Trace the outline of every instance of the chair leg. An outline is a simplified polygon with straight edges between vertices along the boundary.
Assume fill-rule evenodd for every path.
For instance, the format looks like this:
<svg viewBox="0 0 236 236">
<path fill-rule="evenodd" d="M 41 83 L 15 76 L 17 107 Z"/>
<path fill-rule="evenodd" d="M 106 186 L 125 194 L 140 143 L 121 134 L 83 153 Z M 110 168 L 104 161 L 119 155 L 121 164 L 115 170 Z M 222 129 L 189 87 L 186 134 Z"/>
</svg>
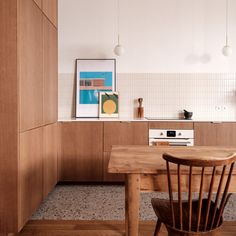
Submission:
<svg viewBox="0 0 236 236">
<path fill-rule="evenodd" d="M 156 224 L 155 233 L 154 231 L 154 236 L 158 236 L 161 226 L 162 223 L 159 219 Z"/>
</svg>

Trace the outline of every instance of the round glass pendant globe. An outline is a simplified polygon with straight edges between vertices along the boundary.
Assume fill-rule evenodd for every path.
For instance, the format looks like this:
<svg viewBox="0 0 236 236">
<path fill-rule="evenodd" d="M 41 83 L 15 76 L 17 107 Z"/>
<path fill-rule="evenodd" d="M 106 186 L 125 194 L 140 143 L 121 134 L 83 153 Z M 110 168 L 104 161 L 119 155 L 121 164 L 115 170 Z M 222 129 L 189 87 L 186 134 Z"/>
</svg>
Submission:
<svg viewBox="0 0 236 236">
<path fill-rule="evenodd" d="M 120 56 L 124 53 L 124 49 L 123 46 L 118 44 L 114 49 L 114 53 L 118 56 Z"/>
<path fill-rule="evenodd" d="M 232 53 L 232 48 L 228 45 L 227 45 L 223 47 L 222 52 L 224 56 L 230 56 Z"/>
</svg>

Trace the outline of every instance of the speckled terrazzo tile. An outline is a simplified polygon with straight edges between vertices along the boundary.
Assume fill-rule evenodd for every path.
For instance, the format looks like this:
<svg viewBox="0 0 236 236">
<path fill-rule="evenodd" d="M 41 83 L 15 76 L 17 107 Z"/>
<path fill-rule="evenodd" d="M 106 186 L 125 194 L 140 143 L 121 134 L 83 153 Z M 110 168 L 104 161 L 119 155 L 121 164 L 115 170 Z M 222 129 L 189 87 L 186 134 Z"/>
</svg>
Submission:
<svg viewBox="0 0 236 236">
<path fill-rule="evenodd" d="M 32 215 L 32 219 L 40 219 L 63 220 L 124 220 L 125 214 L 125 191 L 124 186 L 108 185 L 100 185 L 96 186 L 92 185 L 58 185 L 48 196 L 46 200 L 42 203 L 37 211 Z M 140 220 L 157 220 L 151 205 L 151 198 L 155 197 L 164 198 L 169 198 L 167 193 L 152 192 L 150 193 L 142 193 L 140 201 Z M 236 195 L 232 195 L 226 207 L 224 214 L 224 220 L 236 221 Z M 186 198 L 185 194 L 182 198 Z"/>
</svg>

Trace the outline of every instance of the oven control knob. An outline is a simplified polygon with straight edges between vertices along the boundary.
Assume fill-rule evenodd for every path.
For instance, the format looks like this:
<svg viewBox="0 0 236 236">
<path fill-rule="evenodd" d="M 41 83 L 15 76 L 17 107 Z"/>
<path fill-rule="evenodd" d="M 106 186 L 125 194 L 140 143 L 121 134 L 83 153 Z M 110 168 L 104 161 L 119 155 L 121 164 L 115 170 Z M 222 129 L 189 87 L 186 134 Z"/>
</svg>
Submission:
<svg viewBox="0 0 236 236">
<path fill-rule="evenodd" d="M 178 132 L 178 136 L 181 136 L 183 134 L 179 133 Z"/>
<path fill-rule="evenodd" d="M 165 134 L 162 132 L 161 131 L 160 136 L 163 136 Z"/>
</svg>

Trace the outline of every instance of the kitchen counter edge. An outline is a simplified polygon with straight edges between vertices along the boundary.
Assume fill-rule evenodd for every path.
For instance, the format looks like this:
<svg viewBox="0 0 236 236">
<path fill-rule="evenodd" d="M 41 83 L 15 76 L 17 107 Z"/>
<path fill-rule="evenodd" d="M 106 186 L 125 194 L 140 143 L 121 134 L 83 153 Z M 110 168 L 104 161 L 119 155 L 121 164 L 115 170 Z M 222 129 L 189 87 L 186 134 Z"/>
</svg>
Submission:
<svg viewBox="0 0 236 236">
<path fill-rule="evenodd" d="M 175 119 L 158 119 L 154 120 L 146 119 L 138 119 L 120 118 L 61 118 L 57 120 L 59 121 L 57 122 L 210 122 L 214 123 L 231 122 L 236 122 L 236 120 L 213 120 L 201 119 L 203 120 L 197 119 L 188 120 L 180 119 L 181 120 Z"/>
</svg>

